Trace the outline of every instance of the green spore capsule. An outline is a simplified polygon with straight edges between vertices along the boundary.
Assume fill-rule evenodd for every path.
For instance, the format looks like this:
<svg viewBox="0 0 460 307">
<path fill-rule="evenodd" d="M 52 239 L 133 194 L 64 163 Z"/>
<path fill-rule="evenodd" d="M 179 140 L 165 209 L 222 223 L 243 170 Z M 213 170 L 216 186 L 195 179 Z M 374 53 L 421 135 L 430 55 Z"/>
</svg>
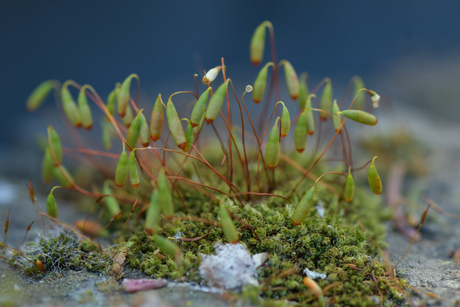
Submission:
<svg viewBox="0 0 460 307">
<path fill-rule="evenodd" d="M 199 126 L 194 127 L 193 130 L 193 137 L 196 138 L 199 134 L 203 126 L 205 118 L 205 114 L 203 114 L 201 119 L 198 125 Z"/>
<path fill-rule="evenodd" d="M 45 150 L 44 156 L 42 162 L 42 177 L 45 183 L 50 183 L 52 179 L 53 175 L 53 161 L 54 161 L 50 150 L 48 146 Z"/>
<path fill-rule="evenodd" d="M 282 139 L 288 135 L 290 128 L 291 123 L 290 118 L 289 112 L 287 108 L 283 102 L 283 107 L 281 121 L 281 132 L 280 134 Z"/>
<path fill-rule="evenodd" d="M 363 108 L 365 101 L 366 95 L 365 91 L 358 92 L 365 87 L 363 80 L 358 76 L 354 76 L 356 77 L 353 77 L 354 83 L 353 97 L 356 97 L 354 102 L 353 107 L 356 110 L 360 110 Z"/>
<path fill-rule="evenodd" d="M 138 188 L 140 183 L 139 175 L 138 171 L 136 158 L 135 155 L 135 150 L 133 150 L 130 154 L 128 161 L 128 169 L 130 181 L 131 185 L 135 188 Z"/>
<path fill-rule="evenodd" d="M 128 173 L 128 160 L 126 151 L 124 143 L 123 144 L 123 149 L 120 156 L 116 169 L 115 177 L 115 181 L 116 185 L 120 187 L 124 185 L 127 179 Z"/>
<path fill-rule="evenodd" d="M 103 185 L 102 191 L 104 195 L 109 195 L 103 198 L 103 199 L 106 205 L 106 208 L 108 212 L 111 217 L 115 216 L 117 213 L 121 211 L 121 209 L 118 203 L 117 199 L 112 196 L 112 191 L 109 185 L 109 182 L 106 180 Z"/>
<path fill-rule="evenodd" d="M 267 144 L 265 158 L 266 166 L 270 169 L 272 170 L 276 168 L 278 163 L 280 151 L 280 141 L 278 124 L 279 120 L 278 116 L 273 127 L 269 135 L 269 138 Z"/>
<path fill-rule="evenodd" d="M 305 107 L 307 100 L 308 97 L 310 93 L 309 90 L 308 85 L 306 81 L 308 76 L 308 74 L 304 72 L 304 73 L 301 74 L 299 79 L 299 92 L 298 103 L 301 110 L 303 110 Z"/>
<path fill-rule="evenodd" d="M 161 136 L 164 118 L 163 109 L 163 105 L 161 101 L 161 94 L 159 94 L 155 102 L 154 107 L 151 114 L 150 131 L 150 138 L 151 138 L 153 142 L 157 141 Z"/>
<path fill-rule="evenodd" d="M 143 109 L 142 111 L 141 109 L 133 120 L 129 128 L 128 129 L 126 140 L 127 145 L 131 148 L 131 150 L 135 148 L 137 144 L 140 135 L 140 131 L 141 123 L 142 119 L 141 118 Z"/>
<path fill-rule="evenodd" d="M 324 111 L 328 113 L 331 111 L 332 99 L 333 94 L 331 81 L 328 77 L 326 80 L 326 84 L 324 87 L 321 98 L 320 104 L 320 108 Z M 322 121 L 326 121 L 328 118 L 327 114 L 326 114 L 322 112 L 319 113 L 320 119 Z"/>
<path fill-rule="evenodd" d="M 127 112 L 127 108 L 129 105 L 130 95 L 131 79 L 136 78 L 139 83 L 139 78 L 136 74 L 132 74 L 126 78 L 121 85 L 120 90 L 118 95 L 118 99 L 117 103 L 118 111 L 119 116 L 123 118 L 126 114 Z"/>
<path fill-rule="evenodd" d="M 199 123 L 205 112 L 206 106 L 207 100 L 208 102 L 209 93 L 212 88 L 208 87 L 200 96 L 195 105 L 192 111 L 190 118 L 190 122 L 192 127 L 195 127 L 199 125 Z"/>
<path fill-rule="evenodd" d="M 193 138 L 194 140 L 193 133 L 193 128 L 190 121 L 188 121 L 188 123 L 185 134 L 186 138 L 187 145 L 186 146 L 183 150 L 184 152 L 188 152 L 193 144 Z"/>
<path fill-rule="evenodd" d="M 339 113 L 340 111 L 339 107 L 336 100 L 335 99 L 332 108 L 332 114 L 334 130 L 337 131 L 335 132 L 339 131 L 342 124 L 342 119 Z"/>
<path fill-rule="evenodd" d="M 312 103 L 311 101 L 312 97 L 317 97 L 313 94 L 312 94 L 308 96 L 307 101 L 305 106 L 307 119 L 307 131 L 308 135 L 312 136 L 313 135 L 315 131 L 314 116 L 313 117 Z"/>
<path fill-rule="evenodd" d="M 53 89 L 57 89 L 59 85 L 59 81 L 55 80 L 48 80 L 39 84 L 29 96 L 26 103 L 26 107 L 29 112 L 33 112 L 37 110 L 47 98 Z"/>
<path fill-rule="evenodd" d="M 296 100 L 298 98 L 299 94 L 299 84 L 298 77 L 293 67 L 289 61 L 284 60 L 283 67 L 284 65 L 285 79 L 288 90 L 288 92 L 292 100 Z"/>
<path fill-rule="evenodd" d="M 220 85 L 214 94 L 211 98 L 205 113 L 205 120 L 207 124 L 211 124 L 216 118 L 219 113 L 220 110 L 227 92 L 227 87 L 230 80 L 231 79 L 227 79 L 227 81 Z"/>
<path fill-rule="evenodd" d="M 259 65 L 260 63 L 263 59 L 265 44 L 265 28 L 270 25 L 271 27 L 271 23 L 269 21 L 265 21 L 259 25 L 255 30 L 251 39 L 250 46 L 250 59 L 251 63 L 255 66 Z"/>
<path fill-rule="evenodd" d="M 155 235 L 154 238 L 155 244 L 159 247 L 161 251 L 173 259 L 177 262 L 179 262 L 182 252 L 180 247 L 166 238 L 160 235 Z"/>
<path fill-rule="evenodd" d="M 140 115 L 140 123 L 139 134 L 142 146 L 144 147 L 148 147 L 150 142 L 149 126 L 145 117 L 142 112 Z"/>
<path fill-rule="evenodd" d="M 376 117 L 373 115 L 367 112 L 359 110 L 344 110 L 339 113 L 341 114 L 347 118 L 348 118 L 359 123 L 372 126 L 376 125 L 378 121 Z"/>
<path fill-rule="evenodd" d="M 133 120 L 134 116 L 131 106 L 128 105 L 126 109 L 126 113 L 125 116 L 121 118 L 121 120 L 124 126 L 129 128 Z"/>
<path fill-rule="evenodd" d="M 61 185 L 62 186 L 68 188 L 72 188 L 74 180 L 73 179 L 73 178 L 67 170 L 63 165 L 58 166 L 60 167 L 55 166 L 53 169 L 53 176 Z"/>
<path fill-rule="evenodd" d="M 297 122 L 294 132 L 294 138 L 296 150 L 300 153 L 304 151 L 306 145 L 307 133 L 307 109 L 304 109 L 304 110 L 300 115 Z"/>
<path fill-rule="evenodd" d="M 175 142 L 177 146 L 181 149 L 185 149 L 187 145 L 186 139 L 182 126 L 181 122 L 179 118 L 175 107 L 171 100 L 171 96 L 168 100 L 166 110 L 166 116 L 168 124 L 168 126 Z"/>
<path fill-rule="evenodd" d="M 222 202 L 220 205 L 220 210 L 219 214 L 221 219 L 222 228 L 228 242 L 235 244 L 237 243 L 239 239 L 238 234 L 229 214 L 226 209 Z"/>
<path fill-rule="evenodd" d="M 371 189 L 374 194 L 379 195 L 383 192 L 383 188 L 382 182 L 378 174 L 376 167 L 375 168 L 374 162 L 377 158 L 377 156 L 375 156 L 372 160 L 371 164 L 368 171 L 368 179 L 369 185 Z"/>
<path fill-rule="evenodd" d="M 253 87 L 253 92 L 252 96 L 254 103 L 258 103 L 262 100 L 266 86 L 268 71 L 268 67 L 275 65 L 271 62 L 269 62 L 260 70 L 254 82 Z"/>
<path fill-rule="evenodd" d="M 308 214 L 311 207 L 312 202 L 315 190 L 315 185 L 313 185 L 306 193 L 300 201 L 296 208 L 296 209 L 293 215 L 293 224 L 296 226 L 301 224 L 305 219 Z"/>
<path fill-rule="evenodd" d="M 109 126 L 110 124 L 106 122 L 102 119 L 101 122 L 102 136 L 102 140 L 104 147 L 106 150 L 110 150 L 112 146 L 112 139 L 110 131 L 111 130 L 111 126 Z"/>
<path fill-rule="evenodd" d="M 54 189 L 58 188 L 59 187 L 54 187 L 49 194 L 47 198 L 46 205 L 48 215 L 49 215 L 54 218 L 57 218 L 58 216 L 58 209 L 57 204 L 55 198 L 53 194 Z"/>
<path fill-rule="evenodd" d="M 146 212 L 146 217 L 144 226 L 147 231 L 151 234 L 153 233 L 160 219 L 161 208 L 159 203 L 158 200 L 158 190 L 154 189 L 151 196 L 150 203 L 150 204 Z"/>
<path fill-rule="evenodd" d="M 53 165 L 58 165 L 63 162 L 62 161 L 63 155 L 62 147 L 59 136 L 52 126 L 48 126 L 48 134 L 51 147 L 52 151 L 51 153 L 53 160 Z M 57 161 L 57 163 L 55 159 L 54 160 L 53 151 Z"/>
<path fill-rule="evenodd" d="M 170 220 L 173 218 L 174 214 L 174 207 L 171 192 L 169 188 L 168 183 L 166 177 L 164 168 L 162 168 L 159 173 L 158 178 L 158 202 L 160 203 L 162 212 L 167 219 Z"/>
<path fill-rule="evenodd" d="M 78 100 L 78 107 L 80 114 L 82 122 L 83 127 L 88 130 L 92 130 L 91 129 L 93 125 L 93 120 L 91 110 L 88 104 L 87 98 L 85 92 L 85 91 L 88 86 L 89 85 L 85 85 L 81 87 L 78 97 L 77 102 Z"/>
<path fill-rule="evenodd" d="M 82 121 L 79 110 L 67 86 L 68 86 L 68 81 L 66 81 L 62 87 L 61 90 L 61 99 L 64 112 L 71 123 L 73 125 L 78 128 L 82 126 Z"/>
<path fill-rule="evenodd" d="M 349 167 L 349 173 L 347 179 L 345 188 L 345 192 L 344 199 L 348 202 L 352 201 L 354 196 L 354 180 L 352 175 L 351 174 L 351 167 Z"/>
</svg>

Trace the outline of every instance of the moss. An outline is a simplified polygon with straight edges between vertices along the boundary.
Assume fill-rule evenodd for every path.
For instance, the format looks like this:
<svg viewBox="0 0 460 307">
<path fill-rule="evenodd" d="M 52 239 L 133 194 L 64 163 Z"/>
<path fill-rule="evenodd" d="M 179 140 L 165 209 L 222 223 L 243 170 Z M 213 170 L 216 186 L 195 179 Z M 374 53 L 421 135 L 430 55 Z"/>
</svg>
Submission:
<svg viewBox="0 0 460 307">
<path fill-rule="evenodd" d="M 34 278 L 38 278 L 47 279 L 53 277 L 58 277 L 65 273 L 65 270 L 80 270 L 84 269 L 95 272 L 105 273 L 110 260 L 109 254 L 103 253 L 98 253 L 93 244 L 85 241 L 79 241 L 77 235 L 73 232 L 62 228 L 58 228 L 48 232 L 47 234 L 41 236 L 34 242 L 28 243 L 23 250 L 23 254 L 29 261 L 23 257 L 17 256 L 13 258 L 15 264 L 27 275 Z M 39 259 L 43 264 L 44 268 L 43 272 L 39 271 L 35 265 L 30 261 L 34 262 Z"/>
<path fill-rule="evenodd" d="M 218 200 L 227 202 L 227 207 L 240 218 L 242 222 L 254 228 L 254 233 L 241 223 L 234 221 L 240 236 L 240 243 L 245 244 L 252 254 L 266 252 L 270 255 L 265 265 L 257 269 L 260 287 L 244 287 L 241 297 L 250 302 L 255 302 L 259 297 L 265 299 L 264 304 L 286 298 L 296 301 L 303 302 L 314 300 L 302 282 L 304 268 L 327 274 L 327 278 L 317 281 L 321 288 L 328 288 L 326 295 L 329 302 L 344 305 L 375 305 L 374 297 L 380 295 L 371 276 L 372 271 L 379 281 L 385 300 L 389 300 L 393 305 L 399 301 L 400 293 L 391 286 L 391 281 L 385 276 L 383 263 L 379 261 L 377 248 L 369 241 L 367 235 L 358 225 L 359 220 L 366 228 L 368 233 L 382 247 L 387 246 L 384 241 L 385 231 L 381 221 L 389 216 L 380 206 L 379 198 L 362 189 L 357 189 L 355 199 L 350 203 L 344 201 L 319 184 L 313 203 L 313 207 L 321 200 L 325 208 L 325 215 L 322 219 L 313 208 L 302 225 L 294 226 L 291 220 L 294 207 L 275 198 L 269 198 L 259 202 L 249 202 L 242 207 L 223 197 Z M 159 234 L 174 240 L 183 250 L 181 265 L 177 265 L 173 259 L 159 255 L 159 251 L 152 238 L 141 229 L 132 229 L 129 235 L 131 245 L 126 260 L 132 268 L 138 268 L 151 277 L 156 278 L 179 279 L 204 284 L 199 272 L 200 254 L 210 254 L 214 252 L 213 246 L 218 242 L 227 243 L 222 228 L 203 222 L 181 220 L 170 222 L 164 222 L 158 230 Z M 218 206 L 214 205 L 208 214 L 204 205 L 200 206 L 201 194 L 193 190 L 187 190 L 188 203 L 193 209 L 193 216 L 219 223 L 218 214 Z M 296 267 L 295 273 L 285 277 L 275 278 L 279 273 Z M 207 234 L 202 240 L 191 242 L 180 241 L 176 238 L 195 238 Z M 294 204 L 305 191 L 300 191 L 294 198 Z M 177 217 L 186 218 L 186 214 L 178 211 Z"/>
</svg>

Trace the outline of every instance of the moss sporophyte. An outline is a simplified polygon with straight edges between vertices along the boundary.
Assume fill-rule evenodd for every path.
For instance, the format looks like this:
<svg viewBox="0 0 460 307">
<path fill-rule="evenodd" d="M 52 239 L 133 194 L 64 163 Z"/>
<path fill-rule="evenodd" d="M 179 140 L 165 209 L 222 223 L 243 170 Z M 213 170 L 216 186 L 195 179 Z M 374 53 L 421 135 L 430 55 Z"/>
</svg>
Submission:
<svg viewBox="0 0 460 307">
<path fill-rule="evenodd" d="M 200 273 L 200 264 L 204 256 L 214 254 L 215 245 L 229 243 L 243 245 L 250 255 L 266 253 L 263 263 L 255 265 L 251 284 L 231 290 L 236 295 L 260 304 L 280 306 L 289 301 L 324 306 L 328 304 L 350 305 L 399 304 L 405 294 L 405 284 L 385 269 L 378 247 L 384 247 L 384 229 L 381 222 L 388 214 L 380 206 L 380 198 L 370 193 L 381 194 L 382 188 L 374 157 L 368 171 L 370 189 L 352 178 L 361 167 L 354 166 L 350 142 L 341 141 L 340 166 L 329 164 L 323 157 L 336 146 L 336 137 L 348 140 L 347 118 L 359 124 L 376 125 L 376 116 L 361 110 L 369 95 L 376 106 L 379 96 L 366 88 L 359 77 L 353 77 L 354 93 L 349 101 L 333 101 L 332 81 L 327 77 L 310 92 L 305 72 L 299 80 L 293 64 L 286 60 L 276 60 L 273 25 L 266 20 L 255 31 L 250 44 L 250 61 L 256 66 L 264 61 L 265 33 L 268 28 L 271 44 L 271 61 L 264 65 L 254 82 L 240 97 L 221 58 L 221 64 L 204 73 L 202 93 L 195 74 L 196 90 L 172 93 L 165 104 L 160 93 L 153 104 L 141 110 L 137 108 L 141 80 L 135 73 L 117 84 L 105 102 L 91 85 L 81 85 L 71 79 L 62 84 L 55 80 L 44 81 L 27 100 L 27 109 L 34 113 L 54 89 L 56 99 L 63 107 L 62 119 L 68 124 L 70 135 L 80 137 L 78 128 L 92 129 L 93 118 L 99 115 L 105 151 L 66 142 L 63 148 L 58 132 L 50 126 L 43 161 L 43 180 L 47 183 L 57 180 L 62 188 L 92 200 L 94 204 L 86 219 L 74 222 L 79 231 L 57 220 L 59 204 L 51 192 L 47 202 L 47 213 L 36 211 L 44 232 L 38 240 L 17 251 L 2 242 L 2 256 L 37 279 L 69 269 L 83 269 L 102 272 L 119 280 L 123 275 L 123 266 L 137 269 L 152 277 L 215 285 Z M 88 191 L 74 175 L 75 168 L 66 157 L 75 153 L 99 173 Z M 307 138 L 328 138 L 327 134 L 316 133 L 329 124 L 335 131 L 324 148 L 308 144 Z M 253 101 L 262 105 L 257 117 L 251 116 L 244 99 L 246 93 L 253 90 Z M 190 114 L 182 114 L 183 107 L 175 95 L 184 95 L 197 101 Z M 101 235 L 117 244 L 104 247 L 93 241 Z M 281 89 L 285 89 L 296 103 L 279 101 Z M 131 98 L 131 79 L 138 81 L 135 99 Z M 306 278 L 304 270 L 313 271 L 325 278 Z M 79 91 L 78 106 L 71 97 L 75 87 Z M 102 112 L 94 113 L 89 103 L 94 103 Z M 231 104 L 238 107 L 239 113 L 231 114 Z M 285 84 L 278 78 L 282 72 L 285 76 Z M 151 111 L 150 124 L 144 115 Z M 31 200 L 36 204 L 31 184 Z M 322 86 L 322 97 L 315 98 Z M 49 224 L 59 227 L 50 231 Z M 165 112 L 167 127 L 163 125 Z M 178 113 L 187 117 L 182 121 Z M 125 184 L 129 176 L 131 185 Z"/>
</svg>

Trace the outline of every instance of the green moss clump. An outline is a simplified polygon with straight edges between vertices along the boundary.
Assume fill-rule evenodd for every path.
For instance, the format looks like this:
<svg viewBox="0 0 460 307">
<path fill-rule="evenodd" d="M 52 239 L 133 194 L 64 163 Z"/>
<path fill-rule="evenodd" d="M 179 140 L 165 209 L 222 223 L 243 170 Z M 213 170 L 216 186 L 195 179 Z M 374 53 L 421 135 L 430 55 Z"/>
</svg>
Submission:
<svg viewBox="0 0 460 307">
<path fill-rule="evenodd" d="M 328 275 L 325 279 L 316 280 L 322 289 L 328 289 L 326 295 L 330 302 L 343 305 L 374 305 L 378 291 L 372 279 L 371 272 L 380 280 L 379 285 L 386 299 L 393 304 L 400 300 L 400 296 L 385 275 L 383 263 L 379 260 L 377 248 L 369 241 L 367 235 L 358 225 L 359 220 L 366 228 L 369 234 L 382 247 L 387 246 L 384 241 L 385 231 L 381 221 L 389 214 L 380 208 L 379 198 L 357 188 L 355 199 L 351 203 L 339 201 L 339 197 L 319 184 L 312 204 L 323 203 L 325 210 L 324 218 L 320 217 L 316 209 L 312 209 L 304 223 L 298 226 L 293 226 L 292 217 L 294 207 L 275 198 L 269 198 L 260 203 L 247 203 L 243 208 L 222 197 L 218 200 L 228 202 L 227 206 L 243 223 L 235 222 L 240 238 L 240 243 L 246 245 L 251 254 L 265 252 L 269 254 L 269 260 L 257 270 L 260 287 L 244 289 L 242 296 L 252 302 L 260 295 L 266 302 L 288 299 L 301 302 L 313 300 L 302 280 L 304 276 L 303 270 L 307 268 Z M 218 214 L 218 206 L 214 205 L 208 214 L 206 202 L 195 203 L 194 215 L 206 221 L 187 221 L 184 213 L 177 213 L 177 221 L 163 223 L 158 233 L 174 241 L 183 249 L 182 262 L 179 266 L 173 259 L 161 255 L 151 236 L 140 230 L 133 232 L 129 237 L 130 248 L 126 260 L 132 268 L 137 268 L 154 278 L 180 279 L 201 284 L 206 284 L 198 272 L 202 254 L 212 254 L 214 250 L 213 246 L 218 242 L 227 243 L 222 228 L 211 223 L 219 223 Z M 187 191 L 188 199 L 200 199 L 200 193 L 192 190 Z M 285 277 L 276 277 L 279 273 L 294 268 L 295 273 Z M 182 238 L 194 238 L 206 235 L 203 239 L 192 242 L 176 240 Z M 250 225 L 254 232 L 243 225 Z"/>
<path fill-rule="evenodd" d="M 60 228 L 52 230 L 41 236 L 34 242 L 29 243 L 22 249 L 24 257 L 16 256 L 13 258 L 14 264 L 20 268 L 25 274 L 35 278 L 41 278 L 45 279 L 60 276 L 66 270 L 80 270 L 84 269 L 96 272 L 105 273 L 108 265 L 111 260 L 108 254 L 98 252 L 95 248 L 94 244 L 84 241 L 80 241 L 75 233 L 66 229 Z M 38 260 L 42 262 L 45 270 L 42 272 L 30 261 L 34 262 Z"/>
</svg>

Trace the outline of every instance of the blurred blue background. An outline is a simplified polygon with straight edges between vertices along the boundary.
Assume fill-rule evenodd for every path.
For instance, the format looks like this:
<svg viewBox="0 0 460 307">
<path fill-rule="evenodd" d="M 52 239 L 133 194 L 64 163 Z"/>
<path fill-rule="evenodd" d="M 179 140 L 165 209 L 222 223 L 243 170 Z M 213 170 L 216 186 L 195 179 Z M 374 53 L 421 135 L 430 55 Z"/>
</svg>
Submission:
<svg viewBox="0 0 460 307">
<path fill-rule="evenodd" d="M 460 44 L 460 1 L 398 1 L 394 0 L 378 2 L 360 1 L 88 1 L 68 1 L 44 0 L 38 1 L 2 1 L 0 5 L 0 156 L 3 171 L 22 165 L 24 161 L 11 154 L 15 148 L 33 150 L 37 146 L 32 142 L 38 130 L 45 132 L 47 121 L 45 114 L 57 114 L 51 98 L 37 114 L 28 114 L 24 107 L 27 96 L 42 81 L 48 79 L 71 80 L 92 84 L 104 100 L 117 81 L 121 81 L 132 72 L 140 76 L 144 99 L 153 101 L 160 90 L 166 96 L 176 90 L 195 90 L 192 75 L 220 64 L 220 58 L 225 57 L 228 74 L 242 85 L 251 84 L 259 69 L 249 64 L 248 53 L 249 42 L 255 27 L 265 20 L 270 20 L 275 28 L 278 59 L 287 58 L 299 72 L 307 71 L 311 77 L 311 87 L 325 77 L 330 77 L 339 89 L 345 87 L 350 77 L 360 74 L 368 86 L 389 96 L 402 97 L 410 103 L 419 103 L 406 94 L 410 85 L 417 87 L 419 83 L 410 81 L 422 77 L 427 83 L 434 82 L 429 73 L 432 67 L 438 67 L 436 59 L 456 59 Z M 453 63 L 447 61 L 444 65 L 448 71 Z M 429 107 L 437 109 L 437 101 L 433 104 L 425 103 Z M 420 95 L 422 101 L 427 95 Z"/>
</svg>

